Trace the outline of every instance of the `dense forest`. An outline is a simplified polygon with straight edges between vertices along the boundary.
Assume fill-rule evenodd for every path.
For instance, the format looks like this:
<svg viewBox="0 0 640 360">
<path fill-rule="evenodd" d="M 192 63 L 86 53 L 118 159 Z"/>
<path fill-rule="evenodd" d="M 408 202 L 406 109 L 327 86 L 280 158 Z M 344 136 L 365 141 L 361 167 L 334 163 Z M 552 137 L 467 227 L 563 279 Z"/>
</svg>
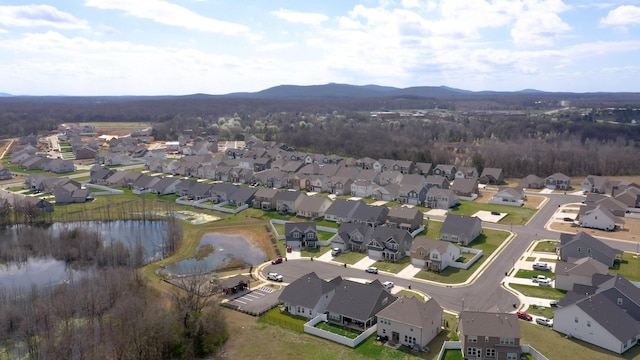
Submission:
<svg viewBox="0 0 640 360">
<path fill-rule="evenodd" d="M 67 122 L 152 122 L 155 140 L 174 140 L 187 129 L 199 135 L 217 135 L 220 140 L 241 140 L 250 134 L 288 144 L 297 150 L 357 157 L 388 158 L 476 166 L 481 170 L 485 166 L 502 168 L 508 177 L 522 177 L 532 173 L 543 177 L 558 171 L 574 177 L 590 174 L 615 175 L 630 175 L 639 173 L 640 147 L 640 94 L 487 93 L 480 95 L 461 94 L 453 98 L 411 96 L 407 95 L 382 98 L 282 99 L 233 98 L 198 95 L 181 97 L 49 98 L 0 98 L 0 125 L 6 138 L 56 129 L 59 124 Z M 407 112 L 402 116 L 380 119 L 371 116 L 371 112 L 380 110 Z"/>
</svg>

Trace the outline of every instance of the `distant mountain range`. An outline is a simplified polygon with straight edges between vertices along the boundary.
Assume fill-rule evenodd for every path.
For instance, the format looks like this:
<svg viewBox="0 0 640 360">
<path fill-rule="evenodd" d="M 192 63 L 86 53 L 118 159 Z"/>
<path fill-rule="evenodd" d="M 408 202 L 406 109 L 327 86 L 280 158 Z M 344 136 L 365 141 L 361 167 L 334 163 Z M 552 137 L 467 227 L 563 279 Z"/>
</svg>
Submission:
<svg viewBox="0 0 640 360">
<path fill-rule="evenodd" d="M 196 99 L 222 98 L 233 99 L 352 99 L 412 97 L 459 100 L 510 96 L 529 96 L 533 95 L 548 96 L 561 96 L 569 98 L 586 97 L 590 98 L 624 94 L 637 99 L 640 93 L 601 92 L 595 93 L 547 92 L 534 89 L 525 89 L 518 91 L 473 91 L 443 86 L 422 86 L 403 88 L 375 85 L 356 85 L 332 83 L 321 85 L 281 85 L 255 92 L 238 92 L 221 95 L 197 94 L 178 96 L 159 95 L 155 96 L 35 96 L 33 98 L 72 98 L 80 101 L 85 98 L 98 99 L 106 101 L 126 101 L 138 98 L 155 99 L 187 98 Z M 6 93 L 0 93 L 0 97 L 15 97 L 17 96 Z"/>
</svg>

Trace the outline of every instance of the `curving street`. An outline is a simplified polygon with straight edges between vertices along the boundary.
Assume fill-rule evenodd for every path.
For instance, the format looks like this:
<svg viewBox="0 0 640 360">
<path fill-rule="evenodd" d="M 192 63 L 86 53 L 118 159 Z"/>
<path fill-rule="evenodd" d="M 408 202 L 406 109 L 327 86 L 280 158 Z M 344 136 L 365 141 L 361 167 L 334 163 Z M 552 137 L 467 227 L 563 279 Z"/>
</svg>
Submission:
<svg viewBox="0 0 640 360">
<path fill-rule="evenodd" d="M 345 268 L 334 263 L 323 262 L 318 260 L 312 261 L 308 258 L 287 261 L 277 265 L 268 264 L 262 270 L 263 275 L 269 272 L 277 272 L 283 275 L 287 283 L 314 270 L 322 278 L 332 278 L 338 276 L 358 278 L 371 280 L 378 279 L 382 282 L 391 281 L 402 287 L 407 287 L 424 292 L 436 299 L 444 309 L 456 312 L 463 310 L 492 311 L 514 311 L 514 303 L 518 308 L 521 304 L 521 299 L 503 287 L 501 283 L 507 273 L 530 245 L 534 241 L 542 239 L 552 239 L 559 240 L 560 232 L 547 230 L 546 225 L 560 206 L 569 203 L 579 203 L 585 198 L 577 195 L 557 194 L 541 194 L 535 193 L 536 196 L 544 196 L 546 200 L 530 221 L 525 226 L 516 226 L 497 224 L 483 223 L 484 228 L 504 230 L 513 232 L 514 236 L 493 258 L 484 265 L 468 284 L 454 285 L 442 285 L 414 278 L 407 279 L 385 273 L 374 275 L 352 267 Z M 624 241 L 609 239 L 601 239 L 611 246 L 627 251 L 635 251 L 637 244 Z"/>
</svg>

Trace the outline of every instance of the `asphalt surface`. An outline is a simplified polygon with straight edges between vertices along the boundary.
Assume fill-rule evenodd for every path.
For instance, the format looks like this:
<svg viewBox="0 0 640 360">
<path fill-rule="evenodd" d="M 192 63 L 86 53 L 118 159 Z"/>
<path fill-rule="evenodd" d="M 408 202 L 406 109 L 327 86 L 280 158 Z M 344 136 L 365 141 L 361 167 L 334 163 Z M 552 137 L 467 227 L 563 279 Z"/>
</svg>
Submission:
<svg viewBox="0 0 640 360">
<path fill-rule="evenodd" d="M 457 312 L 465 310 L 498 312 L 499 311 L 510 312 L 521 305 L 519 298 L 501 286 L 501 282 L 516 260 L 520 258 L 533 241 L 544 239 L 550 239 L 559 240 L 560 232 L 547 230 L 545 226 L 550 220 L 560 205 L 571 203 L 580 203 L 585 197 L 575 195 L 555 194 L 535 194 L 539 196 L 544 196 L 547 200 L 528 223 L 523 226 L 483 223 L 483 228 L 512 231 L 515 235 L 471 283 L 463 285 L 447 285 L 431 283 L 417 279 L 407 279 L 380 273 L 376 275 L 367 273 L 363 270 L 320 261 L 312 261 L 308 258 L 287 261 L 277 265 L 269 264 L 262 269 L 262 273 L 277 272 L 283 275 L 285 283 L 289 283 L 302 276 L 312 271 L 322 278 L 328 279 L 338 276 L 372 280 L 377 279 L 381 281 L 392 281 L 398 286 L 411 288 L 425 293 L 437 300 L 442 307 L 448 310 Z M 638 244 L 610 239 L 601 239 L 612 247 L 628 251 L 636 251 Z"/>
</svg>

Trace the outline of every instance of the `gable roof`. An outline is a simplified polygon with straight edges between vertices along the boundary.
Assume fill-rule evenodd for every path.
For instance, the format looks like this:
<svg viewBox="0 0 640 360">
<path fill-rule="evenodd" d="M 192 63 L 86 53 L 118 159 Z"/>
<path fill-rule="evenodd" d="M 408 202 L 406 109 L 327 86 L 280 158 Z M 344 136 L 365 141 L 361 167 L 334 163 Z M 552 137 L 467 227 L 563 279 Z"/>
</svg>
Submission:
<svg viewBox="0 0 640 360">
<path fill-rule="evenodd" d="M 465 178 L 457 178 L 453 183 L 451 187 L 451 190 L 455 192 L 464 193 L 470 193 L 476 190 L 477 183 L 477 179 Z"/>
<path fill-rule="evenodd" d="M 327 306 L 327 311 L 334 313 L 345 315 L 357 320 L 366 320 L 373 316 L 383 308 L 378 306 L 379 300 L 387 296 L 387 305 L 391 304 L 397 297 L 387 292 L 383 287 L 379 280 L 375 280 L 369 284 L 365 284 L 344 279 L 341 278 L 341 282 L 336 287 L 336 291 L 333 297 Z"/>
<path fill-rule="evenodd" d="M 446 217 L 444 222 L 440 230 L 440 233 L 453 234 L 459 235 L 463 234 L 466 235 L 470 235 L 470 231 L 477 223 L 481 223 L 480 218 L 461 215 L 451 215 L 451 214 Z"/>
<path fill-rule="evenodd" d="M 278 190 L 269 188 L 261 188 L 256 191 L 255 196 L 255 197 L 266 198 L 273 198 L 277 196 L 279 192 Z"/>
<path fill-rule="evenodd" d="M 557 246 L 562 247 L 570 245 L 579 245 L 583 247 L 590 248 L 608 257 L 613 259 L 616 255 L 620 254 L 621 255 L 623 251 L 615 249 L 611 247 L 587 233 L 583 232 L 580 232 L 576 234 L 571 234 L 561 233 L 560 237 L 561 243 Z"/>
<path fill-rule="evenodd" d="M 462 335 L 467 336 L 484 336 L 510 338 L 520 338 L 521 334 L 519 321 L 515 313 L 496 313 L 469 311 L 463 311 L 460 315 L 459 325 Z"/>
<path fill-rule="evenodd" d="M 315 212 L 320 211 L 323 206 L 328 202 L 331 202 L 330 198 L 318 196 L 307 196 L 302 199 L 296 210 L 306 212 Z"/>
<path fill-rule="evenodd" d="M 244 202 L 251 198 L 251 197 L 255 195 L 258 190 L 257 188 L 243 186 L 239 186 L 231 195 L 230 194 L 228 200 L 233 200 L 237 202 Z"/>
<path fill-rule="evenodd" d="M 556 274 L 561 274 L 565 275 L 571 274 L 578 275 L 591 276 L 594 274 L 608 274 L 608 266 L 597 260 L 590 257 L 585 257 L 578 259 L 571 259 L 571 261 L 563 262 L 557 262 L 556 267 Z"/>
<path fill-rule="evenodd" d="M 365 204 L 363 204 L 358 206 L 352 216 L 352 219 L 365 222 L 378 221 L 385 221 L 388 213 L 388 208 L 385 206 L 376 206 Z"/>
<path fill-rule="evenodd" d="M 280 301 L 302 306 L 309 308 L 314 308 L 320 298 L 334 290 L 339 283 L 340 282 L 335 280 L 341 278 L 336 278 L 331 281 L 326 281 L 318 277 L 315 272 L 311 272 L 295 280 L 283 289 L 279 297 Z"/>
<path fill-rule="evenodd" d="M 299 197 L 307 195 L 299 191 L 282 191 L 277 195 L 276 200 L 279 201 L 283 201 L 287 202 L 296 201 Z"/>
<path fill-rule="evenodd" d="M 426 256 L 433 250 L 437 250 L 441 254 L 445 254 L 449 246 L 455 246 L 451 242 L 438 240 L 436 239 L 432 239 L 424 237 L 415 237 L 412 242 L 411 252 L 415 252 L 421 248 L 427 252 Z"/>
<path fill-rule="evenodd" d="M 603 327 L 612 335 L 621 342 L 626 342 L 640 333 L 640 323 L 609 298 L 603 294 L 596 294 L 584 298 L 576 303 L 577 306 Z"/>
<path fill-rule="evenodd" d="M 502 169 L 500 168 L 495 168 L 487 167 L 485 168 L 484 168 L 480 176 L 481 177 L 491 177 L 495 179 L 499 179 L 502 174 Z"/>
<path fill-rule="evenodd" d="M 404 206 L 396 206 L 390 208 L 387 217 L 392 217 L 396 218 L 405 219 L 411 222 L 419 214 L 421 214 L 421 211 L 415 208 L 408 207 Z"/>
<path fill-rule="evenodd" d="M 394 302 L 382 310 L 377 315 L 379 319 L 381 317 L 389 320 L 409 325 L 418 328 L 424 328 L 429 326 L 434 317 L 443 312 L 441 305 L 436 300 L 432 298 L 423 303 L 414 297 L 407 298 L 401 297 Z"/>
</svg>

